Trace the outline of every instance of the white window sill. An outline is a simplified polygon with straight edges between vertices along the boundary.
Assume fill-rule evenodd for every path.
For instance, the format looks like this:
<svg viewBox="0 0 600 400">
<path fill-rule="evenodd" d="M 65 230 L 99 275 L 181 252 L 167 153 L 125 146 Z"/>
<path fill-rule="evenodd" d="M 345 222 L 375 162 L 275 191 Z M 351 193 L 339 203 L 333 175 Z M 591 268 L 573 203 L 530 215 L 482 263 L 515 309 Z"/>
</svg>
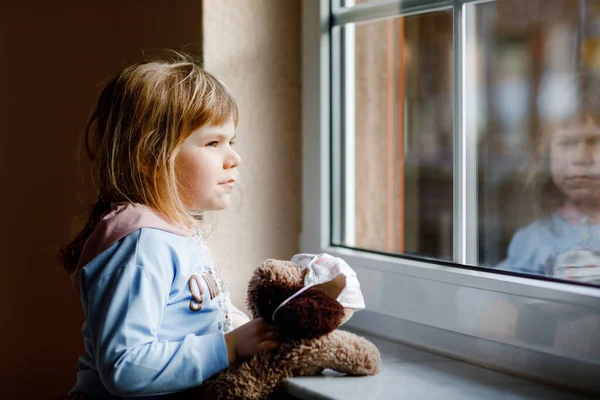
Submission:
<svg viewBox="0 0 600 400">
<path fill-rule="evenodd" d="M 308 377 L 295 377 L 288 380 L 285 387 L 287 394 L 299 399 L 309 400 L 395 399 L 427 400 L 436 399 L 452 400 L 457 399 L 555 399 L 566 400 L 585 399 L 589 397 L 492 371 L 487 369 L 401 344 L 367 335 L 361 334 L 373 342 L 380 350 L 382 357 L 382 371 L 375 377 L 347 377 L 333 371 L 326 370 L 322 376 Z"/>
</svg>

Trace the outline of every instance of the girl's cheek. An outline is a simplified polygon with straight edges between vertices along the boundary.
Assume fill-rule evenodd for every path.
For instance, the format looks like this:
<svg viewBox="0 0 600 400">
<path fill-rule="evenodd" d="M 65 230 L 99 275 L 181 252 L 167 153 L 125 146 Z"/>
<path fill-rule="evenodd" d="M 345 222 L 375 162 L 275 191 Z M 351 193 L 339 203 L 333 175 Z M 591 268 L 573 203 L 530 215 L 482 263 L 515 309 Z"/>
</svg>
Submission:
<svg viewBox="0 0 600 400">
<path fill-rule="evenodd" d="M 568 150 L 556 144 L 553 144 L 551 149 L 550 156 L 550 163 L 552 167 L 564 167 L 567 161 L 570 156 Z"/>
</svg>

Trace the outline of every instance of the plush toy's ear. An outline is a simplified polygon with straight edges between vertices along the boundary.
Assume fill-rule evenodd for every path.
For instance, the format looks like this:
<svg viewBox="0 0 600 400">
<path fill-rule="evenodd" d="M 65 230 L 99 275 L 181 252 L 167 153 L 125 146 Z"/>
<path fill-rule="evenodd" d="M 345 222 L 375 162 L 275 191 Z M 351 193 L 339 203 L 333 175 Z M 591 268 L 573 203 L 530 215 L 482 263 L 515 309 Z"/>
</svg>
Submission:
<svg viewBox="0 0 600 400">
<path fill-rule="evenodd" d="M 311 287 L 315 289 L 320 290 L 327 295 L 333 299 L 337 299 L 337 298 L 342 292 L 346 285 L 346 276 L 342 274 L 339 274 L 331 280 Z M 348 321 L 353 315 L 355 310 L 351 308 L 344 307 L 344 315 L 339 325 L 341 325 Z"/>
<path fill-rule="evenodd" d="M 344 274 L 339 274 L 329 281 L 324 282 L 313 286 L 310 288 L 313 289 L 320 290 L 332 299 L 336 300 L 346 286 L 346 278 Z"/>
</svg>

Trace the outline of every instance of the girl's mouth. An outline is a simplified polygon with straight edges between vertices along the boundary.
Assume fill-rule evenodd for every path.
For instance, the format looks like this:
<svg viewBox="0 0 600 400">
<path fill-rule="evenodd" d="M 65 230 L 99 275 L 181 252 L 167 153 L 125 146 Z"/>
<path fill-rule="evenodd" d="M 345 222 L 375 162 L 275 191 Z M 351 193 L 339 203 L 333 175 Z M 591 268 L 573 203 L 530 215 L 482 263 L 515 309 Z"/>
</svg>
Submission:
<svg viewBox="0 0 600 400">
<path fill-rule="evenodd" d="M 597 186 L 600 182 L 600 176 L 596 175 L 574 175 L 566 178 L 566 182 L 567 184 L 580 187 L 590 185 Z"/>
<path fill-rule="evenodd" d="M 594 180 L 599 178 L 599 176 L 597 175 L 574 175 L 567 178 L 570 179 L 583 179 Z"/>
<path fill-rule="evenodd" d="M 234 186 L 235 182 L 235 179 L 231 179 L 227 181 L 220 182 L 219 185 L 228 186 Z"/>
</svg>

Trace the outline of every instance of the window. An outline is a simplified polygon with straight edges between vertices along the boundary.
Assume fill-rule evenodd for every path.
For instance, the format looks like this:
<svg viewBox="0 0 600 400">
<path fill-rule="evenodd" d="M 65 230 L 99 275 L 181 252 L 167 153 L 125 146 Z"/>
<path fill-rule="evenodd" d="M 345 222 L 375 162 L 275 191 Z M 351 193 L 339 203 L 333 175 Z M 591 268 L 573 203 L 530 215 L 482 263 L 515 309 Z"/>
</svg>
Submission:
<svg viewBox="0 0 600 400">
<path fill-rule="evenodd" d="M 424 258 L 453 261 L 462 265 L 481 266 L 600 285 L 600 143 L 600 119 L 595 120 L 595 96 L 586 94 L 600 77 L 597 46 L 600 41 L 600 11 L 593 2 L 553 0 L 545 2 L 505 0 L 465 6 L 461 35 L 464 45 L 462 58 L 455 58 L 452 6 L 434 2 L 431 11 L 422 0 L 420 13 L 336 24 L 332 28 L 332 91 L 334 153 L 339 155 L 332 166 L 334 180 L 332 245 Z M 570 155 L 555 154 L 545 166 L 541 161 L 552 146 L 544 145 L 544 140 L 566 123 L 572 130 L 583 124 L 572 119 L 589 117 L 597 135 L 586 139 L 591 150 L 590 161 L 575 159 L 583 154 L 572 145 Z M 560 189 L 552 180 L 565 176 L 564 191 L 587 192 L 596 204 L 589 218 L 566 198 L 561 204 Z M 462 90 L 454 90 L 453 63 L 457 61 L 464 80 Z M 571 121 L 552 122 L 553 117 L 572 112 Z M 572 224 L 564 219 L 580 216 L 585 221 Z M 561 100 L 561 91 L 573 92 Z M 461 101 L 461 107 L 453 107 L 453 100 Z M 592 78 L 582 77 L 584 69 Z M 464 203 L 472 205 L 460 212 Z M 459 155 L 461 142 L 466 146 Z M 358 2 L 365 8 L 370 2 Z"/>
<path fill-rule="evenodd" d="M 600 143 L 595 134 L 598 109 L 594 108 L 596 77 L 600 68 L 600 2 L 563 0 L 411 0 L 331 1 L 303 2 L 303 228 L 300 245 L 302 252 L 325 252 L 345 258 L 358 273 L 368 309 L 353 316 L 350 325 L 363 330 L 392 337 L 458 357 L 578 388 L 600 391 L 600 384 L 591 378 L 600 372 L 600 290 L 594 286 L 596 268 L 578 268 L 596 259 L 595 220 L 583 220 L 570 203 L 551 196 L 550 209 L 534 196 L 553 182 L 570 196 L 600 193 L 600 159 L 595 159 Z M 542 224 L 554 216 L 573 219 L 575 228 L 588 242 L 566 243 L 574 237 L 569 232 L 553 242 L 544 242 L 531 224 Z M 561 375 L 558 370 L 578 371 L 578 376 Z M 552 132 L 551 139 L 543 141 L 546 132 Z M 554 167 L 547 159 L 554 154 Z"/>
</svg>

